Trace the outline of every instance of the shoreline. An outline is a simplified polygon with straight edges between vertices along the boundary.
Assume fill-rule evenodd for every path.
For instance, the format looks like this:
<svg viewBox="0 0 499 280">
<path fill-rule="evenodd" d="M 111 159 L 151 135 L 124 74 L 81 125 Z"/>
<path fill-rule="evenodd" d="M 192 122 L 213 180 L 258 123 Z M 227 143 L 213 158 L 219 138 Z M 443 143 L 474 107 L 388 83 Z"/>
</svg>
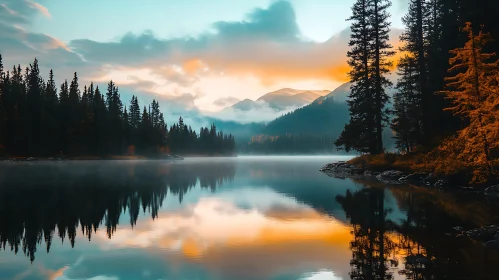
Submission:
<svg viewBox="0 0 499 280">
<path fill-rule="evenodd" d="M 100 156 L 84 156 L 62 157 L 45 157 L 22 156 L 0 157 L 0 162 L 21 162 L 44 161 L 83 161 L 87 160 L 89 161 L 93 160 L 97 161 L 106 160 L 183 160 L 187 158 L 195 158 L 204 157 L 208 158 L 217 157 L 225 157 L 229 158 L 236 157 L 239 155 L 212 154 L 214 155 L 192 154 L 179 155 L 173 154 L 166 154 L 168 155 L 154 156 L 130 156 L 122 155 L 124 156 L 115 155 L 99 157 Z"/>
<path fill-rule="evenodd" d="M 136 156 L 108 156 L 104 157 L 92 156 L 86 156 L 64 157 L 27 157 L 29 156 L 23 157 L 6 157 L 0 158 L 0 161 L 5 162 L 22 162 L 45 161 L 83 161 L 87 160 L 89 161 L 93 160 L 97 161 L 112 160 L 184 160 L 184 157 L 176 155 L 166 155 L 168 156 L 158 157 Z"/>
<path fill-rule="evenodd" d="M 406 172 L 398 170 L 394 167 L 388 168 L 382 171 L 374 171 L 351 162 L 352 161 L 340 161 L 327 164 L 318 170 L 331 177 L 342 179 L 349 178 L 374 178 L 383 183 L 394 185 L 402 185 L 402 184 L 425 188 L 432 188 L 450 190 L 472 191 L 481 193 L 488 196 L 499 197 L 499 185 L 490 184 L 483 186 L 473 186 L 465 184 L 459 185 L 454 185 L 449 183 L 445 176 L 441 176 L 431 173 L 411 170 L 410 172 Z"/>
</svg>

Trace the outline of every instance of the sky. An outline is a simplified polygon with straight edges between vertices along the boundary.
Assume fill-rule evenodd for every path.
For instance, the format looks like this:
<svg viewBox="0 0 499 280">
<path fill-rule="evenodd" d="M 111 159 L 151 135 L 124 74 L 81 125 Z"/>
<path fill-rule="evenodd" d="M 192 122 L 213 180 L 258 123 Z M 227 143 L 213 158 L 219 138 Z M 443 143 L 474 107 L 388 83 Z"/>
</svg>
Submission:
<svg viewBox="0 0 499 280">
<path fill-rule="evenodd" d="M 215 112 L 246 98 L 254 100 L 266 93 L 283 88 L 319 90 L 332 90 L 347 80 L 346 53 L 348 49 L 349 23 L 346 19 L 350 16 L 353 0 L 240 0 L 184 0 L 180 1 L 130 0 L 74 0 L 70 1 L 48 0 L 0 0 L 0 51 L 7 69 L 15 64 L 28 65 L 37 56 L 44 78 L 48 77 L 48 70 L 52 68 L 59 84 L 65 79 L 71 79 L 74 71 L 78 72 L 81 85 L 93 82 L 103 86 L 111 79 L 119 85 L 123 98 L 128 98 L 132 95 L 139 95 L 139 101 L 154 98 L 173 105 L 169 108 L 193 109 L 206 112 Z M 390 10 L 392 17 L 392 44 L 396 45 L 402 27 L 401 19 L 406 9 L 405 0 L 395 0 Z"/>
</svg>

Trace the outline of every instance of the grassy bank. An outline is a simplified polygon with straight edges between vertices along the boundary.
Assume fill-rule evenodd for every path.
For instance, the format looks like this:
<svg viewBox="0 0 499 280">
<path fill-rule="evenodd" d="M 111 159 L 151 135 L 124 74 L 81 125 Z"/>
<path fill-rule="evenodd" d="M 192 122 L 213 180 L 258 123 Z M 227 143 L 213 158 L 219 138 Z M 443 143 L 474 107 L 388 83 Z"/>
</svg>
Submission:
<svg viewBox="0 0 499 280">
<path fill-rule="evenodd" d="M 349 163 L 359 168 L 376 172 L 381 172 L 389 170 L 396 170 L 411 174 L 412 173 L 430 173 L 445 178 L 452 185 L 460 186 L 465 185 L 476 187 L 484 187 L 499 183 L 497 172 L 499 169 L 499 165 L 497 162 L 493 163 L 494 174 L 491 176 L 486 172 L 484 166 L 477 165 L 472 162 L 464 162 L 458 158 L 447 155 L 446 157 L 440 157 L 435 153 L 422 154 L 416 153 L 401 154 L 393 153 L 384 153 L 376 155 L 361 155 L 350 160 Z"/>
</svg>

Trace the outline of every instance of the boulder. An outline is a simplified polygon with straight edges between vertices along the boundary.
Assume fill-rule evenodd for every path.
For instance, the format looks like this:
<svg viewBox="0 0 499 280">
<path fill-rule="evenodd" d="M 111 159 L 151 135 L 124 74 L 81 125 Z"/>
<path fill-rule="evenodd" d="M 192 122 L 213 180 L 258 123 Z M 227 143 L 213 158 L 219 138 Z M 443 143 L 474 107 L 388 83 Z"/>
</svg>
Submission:
<svg viewBox="0 0 499 280">
<path fill-rule="evenodd" d="M 494 239 L 495 237 L 499 232 L 499 227 L 494 225 L 489 225 L 491 226 L 486 226 L 479 228 L 473 229 L 466 232 L 466 235 L 473 239 L 484 242 L 489 241 Z"/>
<path fill-rule="evenodd" d="M 491 240 L 487 242 L 484 245 L 485 247 L 496 250 L 499 250 L 499 241 L 497 240 Z"/>
<path fill-rule="evenodd" d="M 499 197 L 499 185 L 493 185 L 495 186 L 491 186 L 485 189 L 484 193 L 487 195 L 492 196 Z"/>
<path fill-rule="evenodd" d="M 405 175 L 404 174 L 404 173 L 400 171 L 392 170 L 387 170 L 389 171 L 385 171 L 380 174 L 379 174 L 375 177 L 380 181 L 386 183 L 394 184 L 398 184 L 402 183 L 398 180 Z"/>
<path fill-rule="evenodd" d="M 455 226 L 457 227 L 453 227 L 453 228 L 455 231 L 460 233 L 464 232 L 464 228 L 460 226 Z"/>
<path fill-rule="evenodd" d="M 422 183 L 424 179 L 428 177 L 428 174 L 424 173 L 414 173 L 406 176 L 399 178 L 399 181 L 406 183 L 413 184 L 420 184 Z"/>
</svg>

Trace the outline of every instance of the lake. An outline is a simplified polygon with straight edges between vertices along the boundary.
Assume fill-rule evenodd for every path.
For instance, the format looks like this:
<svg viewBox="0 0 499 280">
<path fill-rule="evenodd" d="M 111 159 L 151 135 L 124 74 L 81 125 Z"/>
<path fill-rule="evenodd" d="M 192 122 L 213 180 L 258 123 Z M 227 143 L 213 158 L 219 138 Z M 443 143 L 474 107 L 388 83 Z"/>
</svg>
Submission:
<svg viewBox="0 0 499 280">
<path fill-rule="evenodd" d="M 499 224 L 499 203 L 494 199 L 468 193 L 451 193 L 400 185 L 388 186 L 371 179 L 356 180 L 331 178 L 317 170 L 328 162 L 347 159 L 343 157 L 249 157 L 227 158 L 188 158 L 183 161 L 85 161 L 0 163 L 0 279 L 39 279 L 64 280 L 91 279 L 95 280 L 158 279 L 192 280 L 307 279 L 313 280 L 368 279 L 499 279 L 499 253 L 465 237 L 454 236 L 452 227 L 461 226 L 467 229 L 492 224 Z"/>
</svg>

